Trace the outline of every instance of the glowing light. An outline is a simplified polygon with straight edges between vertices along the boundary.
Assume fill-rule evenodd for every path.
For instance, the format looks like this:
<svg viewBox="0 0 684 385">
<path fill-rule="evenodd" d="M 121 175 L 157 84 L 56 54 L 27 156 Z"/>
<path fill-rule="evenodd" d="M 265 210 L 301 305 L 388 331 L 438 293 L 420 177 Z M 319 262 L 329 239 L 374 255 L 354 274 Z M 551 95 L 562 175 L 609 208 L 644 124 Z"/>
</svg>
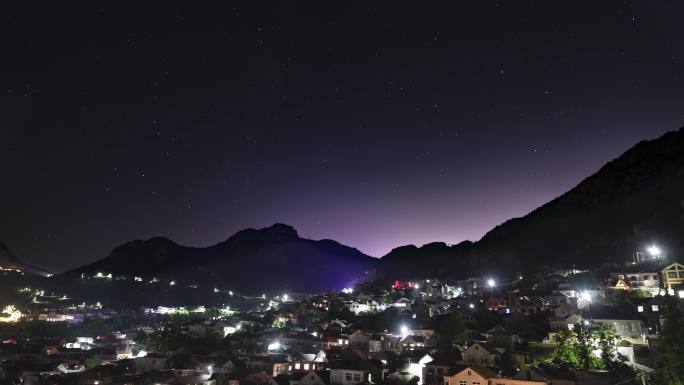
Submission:
<svg viewBox="0 0 684 385">
<path fill-rule="evenodd" d="M 233 296 L 234 294 L 232 290 L 230 290 L 229 293 L 230 296 Z"/>
<path fill-rule="evenodd" d="M 496 283 L 495 280 L 490 278 L 490 279 L 487 280 L 487 284 L 491 289 L 491 287 L 495 287 Z"/>
<path fill-rule="evenodd" d="M 176 284 L 176 282 L 174 281 L 170 281 L 169 285 L 171 286 L 175 286 Z"/>
<path fill-rule="evenodd" d="M 405 337 L 409 335 L 409 329 L 406 325 L 402 325 L 400 328 L 400 330 L 402 337 Z"/>
<path fill-rule="evenodd" d="M 659 247 L 655 245 L 651 245 L 648 249 L 648 251 L 652 256 L 656 258 L 660 256 L 661 252 L 660 248 Z"/>
<path fill-rule="evenodd" d="M 288 294 L 283 294 L 282 298 L 284 302 L 285 301 L 289 301 L 289 297 Z"/>
<path fill-rule="evenodd" d="M 219 293 L 219 289 L 218 288 L 214 288 L 213 291 L 215 293 Z"/>
<path fill-rule="evenodd" d="M 351 294 L 353 292 L 353 288 L 347 288 L 349 287 L 342 289 L 342 292 L 346 294 Z"/>
<path fill-rule="evenodd" d="M 474 309 L 475 305 L 471 303 L 470 302 L 469 307 L 470 309 Z"/>
<path fill-rule="evenodd" d="M 419 284 L 415 284 L 414 287 L 415 289 L 419 289 L 420 288 Z"/>
<path fill-rule="evenodd" d="M 584 291 L 579 294 L 579 298 L 582 302 L 583 301 L 590 303 L 592 302 L 592 293 L 587 291 Z"/>
<path fill-rule="evenodd" d="M 5 306 L 0 315 L 0 322 L 10 323 L 11 322 L 16 322 L 20 320 L 20 319 L 23 315 L 20 311 L 16 309 L 14 305 L 8 305 L 6 306 Z"/>
<path fill-rule="evenodd" d="M 279 342 L 275 341 L 276 342 L 271 343 L 268 345 L 268 349 L 269 351 L 273 351 L 281 349 L 281 345 Z"/>
</svg>

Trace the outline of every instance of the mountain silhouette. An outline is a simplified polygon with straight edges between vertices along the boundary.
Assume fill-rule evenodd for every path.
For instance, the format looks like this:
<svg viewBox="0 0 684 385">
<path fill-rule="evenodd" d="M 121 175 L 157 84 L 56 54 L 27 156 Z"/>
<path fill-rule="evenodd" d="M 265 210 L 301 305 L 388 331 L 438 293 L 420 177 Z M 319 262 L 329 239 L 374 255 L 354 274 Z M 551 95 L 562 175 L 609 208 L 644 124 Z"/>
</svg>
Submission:
<svg viewBox="0 0 684 385">
<path fill-rule="evenodd" d="M 520 218 L 511 219 L 496 227 L 476 242 L 465 242 L 451 247 L 443 243 L 428 244 L 422 247 L 406 246 L 396 248 L 382 258 L 379 269 L 387 277 L 416 277 L 427 276 L 480 275 L 490 272 L 511 272 L 516 269 L 527 270 L 547 266 L 570 267 L 595 267 L 604 263 L 631 261 L 636 251 L 644 252 L 650 244 L 657 243 L 664 251 L 664 258 L 679 259 L 684 251 L 684 131 L 683 127 L 677 131 L 669 132 L 659 138 L 640 142 L 584 180 L 571 190 Z"/>
<path fill-rule="evenodd" d="M 144 241 L 136 240 L 117 247 L 106 257 L 93 263 L 65 273 L 95 275 L 99 272 L 106 274 L 133 276 L 209 284 L 255 294 L 276 290 L 287 290 L 293 292 L 318 292 L 341 289 L 365 278 L 366 274 L 371 274 L 378 260 L 368 256 L 353 248 L 345 246 L 331 240 L 311 240 L 301 238 L 293 227 L 282 224 L 276 224 L 267 228 L 241 230 L 223 242 L 206 248 L 185 247 L 163 237 L 156 237 Z"/>
</svg>

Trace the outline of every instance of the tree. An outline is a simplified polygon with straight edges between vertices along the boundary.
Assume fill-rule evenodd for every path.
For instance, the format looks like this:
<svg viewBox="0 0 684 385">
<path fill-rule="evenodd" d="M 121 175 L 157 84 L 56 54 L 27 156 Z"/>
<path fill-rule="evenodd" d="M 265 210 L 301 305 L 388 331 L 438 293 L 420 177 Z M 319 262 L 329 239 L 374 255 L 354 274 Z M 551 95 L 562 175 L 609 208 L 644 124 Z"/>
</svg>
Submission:
<svg viewBox="0 0 684 385">
<path fill-rule="evenodd" d="M 496 367 L 501 370 L 503 374 L 507 376 L 511 376 L 515 375 L 522 366 L 520 362 L 516 359 L 514 355 L 509 348 L 507 349 L 495 359 Z"/>
<path fill-rule="evenodd" d="M 101 357 L 99 355 L 95 354 L 87 358 L 85 362 L 85 366 L 88 368 L 92 368 L 101 365 L 103 361 Z"/>
<path fill-rule="evenodd" d="M 467 331 L 465 325 L 457 313 L 452 313 L 440 326 L 438 330 L 437 347 L 438 351 L 443 357 L 457 361 L 462 359 L 461 355 L 461 351 L 458 344 L 466 339 Z"/>
<path fill-rule="evenodd" d="M 573 331 L 560 331 L 553 337 L 556 344 L 553 354 L 552 363 L 558 366 L 567 366 L 575 368 L 580 367 L 580 360 L 577 343 L 577 334 Z"/>
<path fill-rule="evenodd" d="M 665 295 L 665 302 L 662 314 L 663 322 L 661 333 L 658 340 L 660 344 L 658 352 L 657 365 L 657 369 L 655 373 L 655 379 L 658 384 L 671 385 L 680 385 L 684 384 L 684 320 L 678 306 L 677 301 L 673 296 Z"/>
<path fill-rule="evenodd" d="M 609 369 L 615 368 L 617 354 L 616 347 L 618 338 L 613 329 L 605 325 L 601 325 L 595 329 L 595 334 L 598 339 L 598 345 L 601 351 L 601 362 L 604 368 Z"/>
<path fill-rule="evenodd" d="M 593 328 L 584 328 L 581 324 L 575 329 L 579 331 L 576 334 L 577 350 L 580 366 L 583 369 L 595 369 L 601 367 L 601 363 L 598 357 L 593 354 L 593 346 L 595 339 L 595 333 Z"/>
</svg>

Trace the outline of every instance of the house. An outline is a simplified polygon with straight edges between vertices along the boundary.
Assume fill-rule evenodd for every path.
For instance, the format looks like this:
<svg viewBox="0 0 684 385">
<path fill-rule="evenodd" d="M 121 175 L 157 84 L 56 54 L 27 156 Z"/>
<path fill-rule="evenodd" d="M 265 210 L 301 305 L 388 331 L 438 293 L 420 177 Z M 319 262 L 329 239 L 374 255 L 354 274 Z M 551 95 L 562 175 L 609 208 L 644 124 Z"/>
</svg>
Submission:
<svg viewBox="0 0 684 385">
<path fill-rule="evenodd" d="M 164 368 L 168 359 L 169 358 L 161 354 L 155 353 L 147 353 L 147 355 L 140 357 L 135 357 L 135 364 L 138 369 L 142 371 L 149 370 L 160 370 Z"/>
<path fill-rule="evenodd" d="M 478 366 L 469 366 L 444 377 L 444 385 L 543 385 L 550 384 L 550 382 L 546 380 L 533 380 L 499 377 L 489 368 Z"/>
<path fill-rule="evenodd" d="M 366 303 L 362 303 L 355 301 L 348 305 L 349 310 L 355 314 L 355 315 L 359 315 L 360 313 L 364 313 L 370 311 L 371 307 Z"/>
<path fill-rule="evenodd" d="M 518 296 L 512 295 L 505 298 L 503 302 L 503 307 L 510 309 L 510 311 L 516 313 L 529 314 L 533 314 L 542 311 L 544 305 L 541 301 L 533 299 L 527 296 Z"/>
<path fill-rule="evenodd" d="M 575 306 L 575 310 L 578 306 L 578 293 L 574 290 L 558 290 L 545 297 L 548 302 L 550 307 L 555 307 L 565 305 Z"/>
<path fill-rule="evenodd" d="M 444 385 L 489 385 L 489 379 L 495 378 L 496 374 L 489 368 L 478 366 L 468 366 L 466 367 L 455 372 L 455 373 L 444 376 Z"/>
<path fill-rule="evenodd" d="M 309 333 L 301 332 L 286 332 L 280 334 L 277 338 L 277 340 L 281 345 L 284 349 L 309 350 L 320 350 L 322 346 L 322 340 L 319 338 Z"/>
<path fill-rule="evenodd" d="M 536 366 L 529 366 L 531 367 L 522 368 L 512 379 L 532 381 L 543 383 L 550 383 L 551 380 L 547 373 L 544 372 L 544 370 Z"/>
<path fill-rule="evenodd" d="M 487 343 L 492 346 L 499 348 L 508 349 L 513 350 L 518 337 L 513 333 L 510 332 L 500 325 L 496 325 L 485 333 L 487 339 Z"/>
<path fill-rule="evenodd" d="M 401 340 L 401 343 L 404 348 L 408 350 L 421 349 L 428 346 L 432 346 L 430 339 L 423 336 L 417 335 L 409 335 Z"/>
<path fill-rule="evenodd" d="M 369 332 L 365 332 L 361 330 L 357 330 L 349 336 L 349 344 L 352 349 L 356 349 L 363 350 L 369 352 L 373 352 L 380 351 L 382 346 L 382 341 L 371 333 Z"/>
<path fill-rule="evenodd" d="M 675 295 L 675 290 L 678 290 L 680 286 L 684 285 L 684 265 L 677 263 L 672 263 L 664 268 L 662 271 L 663 283 L 664 288 L 666 288 L 671 295 Z"/>
<path fill-rule="evenodd" d="M 425 363 L 423 367 L 422 380 L 422 384 L 427 385 L 441 385 L 444 383 L 443 376 L 449 373 L 454 371 L 456 368 L 460 368 L 459 364 L 454 361 L 434 360 Z"/>
<path fill-rule="evenodd" d="M 351 361 L 342 360 L 329 362 L 330 376 L 330 385 L 355 385 L 364 382 L 380 383 L 384 378 L 385 371 L 382 363 L 378 360 L 357 360 Z"/>
<path fill-rule="evenodd" d="M 577 314 L 572 314 L 566 317 L 553 317 L 549 319 L 550 331 L 554 332 L 566 330 L 573 330 L 576 324 L 581 323 L 582 317 Z"/>
<path fill-rule="evenodd" d="M 273 377 L 265 373 L 254 373 L 246 376 L 243 380 L 245 382 L 260 385 L 278 385 L 278 384 Z"/>
<path fill-rule="evenodd" d="M 474 342 L 463 352 L 463 359 L 465 363 L 487 366 L 494 366 L 496 358 L 502 353 L 493 346 L 484 342 Z"/>
<path fill-rule="evenodd" d="M 639 289 L 657 293 L 660 288 L 660 283 L 659 274 L 654 271 L 649 271 L 645 272 L 641 272 L 625 273 L 624 275 L 625 279 L 633 289 Z"/>
<path fill-rule="evenodd" d="M 290 376 L 289 383 L 291 385 L 329 385 L 326 381 L 329 381 L 329 373 L 326 371 L 317 371 L 311 370 L 307 372 L 300 372 L 294 373 Z"/>
<path fill-rule="evenodd" d="M 629 290 L 632 288 L 631 287 L 627 281 L 625 280 L 624 275 L 619 274 L 616 279 L 609 280 L 606 284 L 605 287 L 606 289 L 621 290 Z"/>
<path fill-rule="evenodd" d="M 322 348 L 325 350 L 329 350 L 335 347 L 347 347 L 349 344 L 349 338 L 346 336 L 341 335 L 337 336 L 328 336 L 322 339 Z"/>
<path fill-rule="evenodd" d="M 607 325 L 613 329 L 619 338 L 626 340 L 633 344 L 645 344 L 645 334 L 647 332 L 638 316 L 621 308 L 604 305 L 592 305 L 585 310 L 584 318 L 595 324 Z"/>
</svg>

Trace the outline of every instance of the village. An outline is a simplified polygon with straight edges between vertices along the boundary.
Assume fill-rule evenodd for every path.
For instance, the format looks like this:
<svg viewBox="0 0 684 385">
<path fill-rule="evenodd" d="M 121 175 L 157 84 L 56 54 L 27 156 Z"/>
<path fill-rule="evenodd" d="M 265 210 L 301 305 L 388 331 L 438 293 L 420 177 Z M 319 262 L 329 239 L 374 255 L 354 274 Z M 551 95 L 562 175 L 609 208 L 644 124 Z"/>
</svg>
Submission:
<svg viewBox="0 0 684 385">
<path fill-rule="evenodd" d="M 364 384 L 473 385 L 611 384 L 626 380 L 638 383 L 653 372 L 659 357 L 668 308 L 682 309 L 684 293 L 684 264 L 674 263 L 657 265 L 649 261 L 624 263 L 621 268 L 606 272 L 565 269 L 528 277 L 518 272 L 509 277 L 476 277 L 460 280 L 370 281 L 323 295 L 288 293 L 247 297 L 231 291 L 226 297 L 242 299 L 239 305 L 218 307 L 163 305 L 138 309 L 110 309 L 100 303 L 75 307 L 46 306 L 44 311 L 27 311 L 7 304 L 1 313 L 0 382 L 11 384 L 63 384 L 348 385 Z"/>
</svg>

